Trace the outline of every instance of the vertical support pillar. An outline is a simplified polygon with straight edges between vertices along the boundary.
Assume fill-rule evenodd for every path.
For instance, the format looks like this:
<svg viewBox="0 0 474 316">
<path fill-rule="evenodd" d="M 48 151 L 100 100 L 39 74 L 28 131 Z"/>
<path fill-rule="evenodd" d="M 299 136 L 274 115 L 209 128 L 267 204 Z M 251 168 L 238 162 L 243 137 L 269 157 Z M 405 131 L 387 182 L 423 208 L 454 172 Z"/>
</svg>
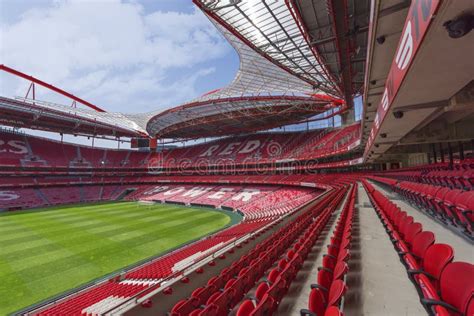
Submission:
<svg viewBox="0 0 474 316">
<path fill-rule="evenodd" d="M 444 153 L 443 144 L 441 143 L 439 143 L 440 154 L 441 158 L 441 162 L 444 163 L 445 161 Z"/>
<path fill-rule="evenodd" d="M 461 161 L 464 160 L 464 149 L 462 141 L 460 141 L 458 142 L 459 152 L 459 156 Z"/>
<path fill-rule="evenodd" d="M 349 125 L 355 122 L 355 113 L 354 108 L 348 109 L 345 113 L 341 114 L 341 125 Z"/>
<path fill-rule="evenodd" d="M 450 167 L 451 169 L 454 162 L 453 155 L 452 146 L 451 148 L 451 144 L 452 143 L 448 142 L 448 151 L 449 161 Z"/>
<path fill-rule="evenodd" d="M 435 144 L 431 144 L 432 148 L 433 158 L 434 159 L 434 163 L 437 163 L 437 156 Z"/>
</svg>

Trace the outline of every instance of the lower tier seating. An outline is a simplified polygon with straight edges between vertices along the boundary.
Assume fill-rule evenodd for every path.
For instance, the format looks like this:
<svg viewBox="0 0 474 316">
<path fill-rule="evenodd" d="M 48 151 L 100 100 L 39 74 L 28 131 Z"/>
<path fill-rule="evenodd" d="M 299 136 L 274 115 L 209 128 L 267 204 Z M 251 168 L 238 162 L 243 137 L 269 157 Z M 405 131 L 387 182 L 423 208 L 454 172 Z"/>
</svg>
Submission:
<svg viewBox="0 0 474 316">
<path fill-rule="evenodd" d="M 267 273 L 270 281 L 279 274 L 281 280 L 267 293 L 272 303 L 268 308 L 275 309 L 281 296 L 300 265 L 311 242 L 327 221 L 330 214 L 342 200 L 345 189 L 341 188 L 326 195 L 318 202 L 317 206 L 300 214 L 257 246 L 237 262 L 222 270 L 219 275 L 210 278 L 205 289 L 195 289 L 194 296 L 178 304 L 170 311 L 174 315 L 187 315 L 191 313 L 202 315 L 222 315 L 241 301 L 246 291 L 257 282 L 276 261 L 281 262 L 281 268 L 288 268 Z M 41 311 L 41 315 L 51 315 L 58 311 L 68 310 L 68 315 L 81 314 L 102 314 L 114 306 L 130 298 L 144 295 L 172 278 L 180 277 L 185 279 L 181 272 L 193 267 L 203 259 L 244 236 L 254 233 L 258 236 L 263 232 L 280 223 L 282 219 L 275 220 L 256 220 L 246 221 L 178 250 L 127 273 L 123 277 L 110 280 L 107 289 L 107 294 L 104 294 L 104 285 L 97 286 L 56 304 Z M 134 284 L 133 290 L 122 291 L 123 286 Z M 166 288 L 162 291 L 172 294 L 172 290 Z M 194 268 L 196 273 L 202 272 L 202 268 Z M 84 303 L 89 300 L 90 304 Z"/>
<path fill-rule="evenodd" d="M 228 208 L 239 210 L 247 220 L 266 218 L 276 218 L 292 211 L 296 208 L 317 197 L 322 191 L 309 188 L 284 186 L 242 185 L 238 186 L 230 185 L 194 184 L 195 185 L 179 184 L 166 184 L 158 186 L 151 187 L 147 190 L 142 188 L 141 193 L 136 193 L 126 199 L 180 203 L 190 205 L 199 205 Z"/>
<path fill-rule="evenodd" d="M 179 249 L 131 271 L 121 278 L 110 279 L 106 284 L 94 287 L 79 294 L 56 304 L 40 312 L 36 315 L 71 315 L 100 314 L 115 306 L 122 301 L 135 295 L 142 295 L 157 286 L 165 279 L 181 275 L 183 270 L 196 263 L 204 257 L 208 256 L 228 244 L 229 241 L 235 240 L 247 234 L 257 231 L 269 223 L 268 221 L 253 221 L 255 222 L 242 223 L 220 232 L 216 234 Z M 116 298 L 122 298 L 118 302 Z"/>
<path fill-rule="evenodd" d="M 101 186 L 97 185 L 91 186 L 74 186 L 52 187 L 43 187 L 27 189 L 22 188 L 0 189 L 0 210 L 12 210 L 33 208 L 57 205 L 81 203 L 93 202 L 107 200 L 105 201 L 116 199 L 126 188 L 125 186 L 109 185 Z"/>
<path fill-rule="evenodd" d="M 254 208 L 250 205 L 239 208 L 246 216 L 242 222 L 158 258 L 102 283 L 59 301 L 40 310 L 40 315 L 101 315 L 113 311 L 120 314 L 119 306 L 130 304 L 136 309 L 153 308 L 172 316 L 191 315 L 271 315 L 286 307 L 289 294 L 296 285 L 293 281 L 307 271 L 302 269 L 314 245 L 320 238 L 331 217 L 347 195 L 347 200 L 342 209 L 329 240 L 329 244 L 308 297 L 308 303 L 293 305 L 303 315 L 342 315 L 350 310 L 346 304 L 357 289 L 348 274 L 358 271 L 352 271 L 357 258 L 353 225 L 358 212 L 355 207 L 357 191 L 354 178 L 337 179 L 338 187 L 325 193 L 313 203 L 303 208 L 298 208 L 302 203 L 291 204 L 296 200 L 311 201 L 315 189 L 281 186 L 274 186 L 254 202 L 259 205 Z M 436 237 L 432 232 L 424 231 L 422 225 L 397 207 L 367 181 L 362 180 L 371 201 L 401 261 L 406 269 L 408 277 L 417 290 L 422 304 L 431 315 L 471 315 L 474 309 L 472 294 L 474 290 L 472 283 L 473 264 L 465 262 L 455 262 L 453 248 L 446 244 L 436 243 Z M 200 187 L 201 194 L 186 194 L 187 203 L 213 200 L 210 196 L 216 194 L 226 185 L 209 183 Z M 155 185 L 137 186 L 132 199 L 140 199 L 167 192 Z M 177 201 L 189 190 L 196 192 L 195 184 L 188 184 L 184 190 L 170 194 Z M 98 191 L 98 197 L 117 195 L 121 187 L 116 185 L 113 189 Z M 265 209 L 266 213 L 258 212 L 266 205 L 258 203 L 266 200 L 275 207 Z M 224 201 L 235 195 L 223 192 Z M 246 185 L 238 185 L 235 193 L 240 192 Z M 278 213 L 282 201 L 287 208 Z M 167 183 L 168 189 L 176 189 L 173 185 Z M 256 185 L 260 189 L 267 186 Z"/>
<path fill-rule="evenodd" d="M 318 283 L 312 285 L 308 304 L 308 309 L 301 310 L 301 315 L 339 315 L 345 293 L 347 288 L 345 279 L 349 268 L 347 263 L 350 258 L 350 252 L 352 236 L 352 225 L 355 212 L 354 207 L 355 202 L 356 186 L 354 185 L 351 190 L 346 204 L 340 215 L 329 244 L 327 254 L 323 256 L 322 267 L 319 269 L 317 279 Z"/>
<path fill-rule="evenodd" d="M 256 283 L 262 276 L 266 276 L 263 281 L 258 284 L 257 297 L 250 303 L 244 301 L 238 309 L 237 315 L 270 315 L 278 306 L 279 301 L 287 291 L 292 281 L 321 230 L 326 224 L 331 214 L 341 201 L 344 193 L 343 188 L 337 192 L 332 193 L 324 198 L 314 207 L 302 214 L 274 233 L 262 243 L 229 267 L 222 270 L 219 275 L 210 278 L 206 287 L 196 289 L 189 298 L 180 301 L 170 310 L 170 315 L 178 316 L 183 315 L 226 315 L 241 301 L 244 296 Z M 250 310 L 249 304 L 253 304 L 254 311 Z M 276 267 L 272 268 L 275 263 Z"/>
</svg>

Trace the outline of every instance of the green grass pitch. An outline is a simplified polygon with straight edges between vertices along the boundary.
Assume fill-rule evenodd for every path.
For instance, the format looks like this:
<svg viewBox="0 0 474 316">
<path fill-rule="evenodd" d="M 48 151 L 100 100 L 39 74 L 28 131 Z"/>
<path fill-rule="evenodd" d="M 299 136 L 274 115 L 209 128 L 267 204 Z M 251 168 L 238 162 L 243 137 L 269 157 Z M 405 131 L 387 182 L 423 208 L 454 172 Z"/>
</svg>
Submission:
<svg viewBox="0 0 474 316">
<path fill-rule="evenodd" d="M 231 218 L 224 213 L 208 209 L 200 209 L 168 204 L 154 204 L 146 205 L 132 202 L 64 206 L 31 211 L 0 213 L 0 315 L 10 313 L 120 269 L 143 259 L 153 256 L 220 229 L 231 223 Z"/>
</svg>

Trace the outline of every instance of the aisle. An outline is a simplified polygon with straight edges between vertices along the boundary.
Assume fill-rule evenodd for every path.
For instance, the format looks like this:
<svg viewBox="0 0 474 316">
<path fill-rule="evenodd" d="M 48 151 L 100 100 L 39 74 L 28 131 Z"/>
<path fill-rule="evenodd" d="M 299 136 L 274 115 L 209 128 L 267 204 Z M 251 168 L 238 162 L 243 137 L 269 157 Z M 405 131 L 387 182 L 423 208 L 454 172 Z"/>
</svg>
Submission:
<svg viewBox="0 0 474 316">
<path fill-rule="evenodd" d="M 415 288 L 409 280 L 404 267 L 399 260 L 398 256 L 381 223 L 370 203 L 368 196 L 360 182 L 358 189 L 359 220 L 360 226 L 359 233 L 360 249 L 358 261 L 359 275 L 348 279 L 349 290 L 345 297 L 344 316 L 371 315 L 375 316 L 384 315 L 426 315 L 426 312 L 420 302 Z M 349 262 L 351 266 L 354 262 Z"/>
</svg>

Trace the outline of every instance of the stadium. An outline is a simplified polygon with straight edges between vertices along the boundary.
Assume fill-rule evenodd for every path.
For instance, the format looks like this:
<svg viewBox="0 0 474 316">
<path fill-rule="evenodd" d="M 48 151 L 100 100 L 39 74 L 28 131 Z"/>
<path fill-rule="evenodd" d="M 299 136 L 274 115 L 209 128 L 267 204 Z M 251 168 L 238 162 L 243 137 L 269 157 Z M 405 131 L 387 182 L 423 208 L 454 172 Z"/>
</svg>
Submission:
<svg viewBox="0 0 474 316">
<path fill-rule="evenodd" d="M 96 103 L 97 94 L 77 94 L 84 81 L 52 80 L 49 72 L 33 72 L 21 66 L 31 62 L 15 54 L 12 64 L 7 63 L 10 46 L 2 44 L 1 85 L 19 81 L 21 89 L 1 89 L 0 104 L 0 315 L 237 315 L 347 315 L 474 315 L 474 128 L 474 3 L 470 0 L 195 0 L 187 2 L 211 29 L 198 35 L 222 38 L 238 58 L 238 69 L 229 83 L 171 106 L 139 112 L 131 104 L 126 112 Z M 87 51 L 78 51 L 100 64 L 106 61 Z M 41 17 L 37 8 L 21 18 Z M 66 34 L 77 30 L 57 27 L 56 32 Z M 133 7 L 139 1 L 115 1 Z M 113 10 L 100 11 L 103 21 Z"/>
</svg>

